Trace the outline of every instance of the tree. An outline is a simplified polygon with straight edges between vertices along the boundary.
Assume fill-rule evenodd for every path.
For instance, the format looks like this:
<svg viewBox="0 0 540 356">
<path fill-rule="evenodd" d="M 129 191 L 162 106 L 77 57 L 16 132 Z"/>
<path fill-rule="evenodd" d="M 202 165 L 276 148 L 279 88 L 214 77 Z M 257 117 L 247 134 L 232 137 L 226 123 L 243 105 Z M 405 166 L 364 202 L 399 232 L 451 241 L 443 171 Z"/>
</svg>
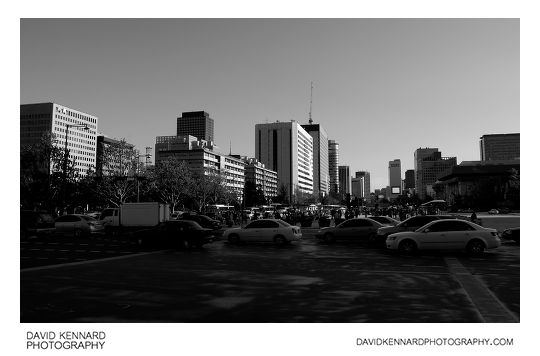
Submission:
<svg viewBox="0 0 540 356">
<path fill-rule="evenodd" d="M 173 211 L 177 209 L 176 208 L 181 202 L 186 200 L 190 194 L 188 193 L 193 189 L 194 183 L 194 179 L 186 163 L 183 161 L 178 160 L 173 157 L 169 157 L 169 158 L 157 164 L 150 176 L 153 191 L 157 194 L 162 202 L 170 204 Z"/>
<path fill-rule="evenodd" d="M 222 183 L 222 179 L 218 172 L 211 171 L 207 172 L 201 171 L 203 172 L 197 172 L 193 174 L 194 183 L 192 187 L 191 196 L 197 205 L 199 211 L 204 212 L 208 203 L 210 198 L 215 198 L 216 190 L 221 188 Z"/>
</svg>

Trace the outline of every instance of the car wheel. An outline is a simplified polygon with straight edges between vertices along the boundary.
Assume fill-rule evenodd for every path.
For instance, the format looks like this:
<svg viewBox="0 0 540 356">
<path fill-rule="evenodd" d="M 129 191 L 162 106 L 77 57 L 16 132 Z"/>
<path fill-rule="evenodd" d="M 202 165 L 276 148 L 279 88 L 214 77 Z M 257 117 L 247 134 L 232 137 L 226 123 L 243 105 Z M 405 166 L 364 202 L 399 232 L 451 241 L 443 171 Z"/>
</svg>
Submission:
<svg viewBox="0 0 540 356">
<path fill-rule="evenodd" d="M 276 245 L 281 246 L 285 246 L 283 245 L 287 244 L 287 241 L 283 236 L 279 235 L 277 236 L 275 236 L 273 240 Z"/>
<path fill-rule="evenodd" d="M 335 240 L 334 236 L 330 233 L 326 233 L 323 237 L 323 240 L 327 243 L 333 243 Z"/>
<path fill-rule="evenodd" d="M 228 241 L 231 243 L 236 244 L 240 242 L 239 236 L 236 234 L 232 234 L 228 236 Z"/>
<path fill-rule="evenodd" d="M 83 235 L 83 231 L 80 229 L 75 229 L 74 232 L 74 237 L 77 238 L 81 238 Z"/>
<path fill-rule="evenodd" d="M 469 242 L 467 246 L 467 252 L 472 255 L 479 255 L 483 253 L 485 249 L 485 246 L 483 242 L 479 240 L 473 240 Z"/>
<path fill-rule="evenodd" d="M 400 253 L 409 255 L 415 253 L 417 249 L 417 246 L 415 242 L 411 240 L 405 240 L 400 243 L 398 248 L 400 252 Z"/>
</svg>

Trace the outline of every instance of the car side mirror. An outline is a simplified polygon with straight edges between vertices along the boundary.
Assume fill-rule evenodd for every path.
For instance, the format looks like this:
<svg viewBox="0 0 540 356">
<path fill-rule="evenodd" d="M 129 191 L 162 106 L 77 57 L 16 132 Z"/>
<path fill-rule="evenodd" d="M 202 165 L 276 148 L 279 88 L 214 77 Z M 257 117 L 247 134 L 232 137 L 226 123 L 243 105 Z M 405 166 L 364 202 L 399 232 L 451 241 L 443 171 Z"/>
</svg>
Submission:
<svg viewBox="0 0 540 356">
<path fill-rule="evenodd" d="M 426 229 L 421 232 L 426 233 L 430 232 L 430 230 L 428 229 Z"/>
</svg>

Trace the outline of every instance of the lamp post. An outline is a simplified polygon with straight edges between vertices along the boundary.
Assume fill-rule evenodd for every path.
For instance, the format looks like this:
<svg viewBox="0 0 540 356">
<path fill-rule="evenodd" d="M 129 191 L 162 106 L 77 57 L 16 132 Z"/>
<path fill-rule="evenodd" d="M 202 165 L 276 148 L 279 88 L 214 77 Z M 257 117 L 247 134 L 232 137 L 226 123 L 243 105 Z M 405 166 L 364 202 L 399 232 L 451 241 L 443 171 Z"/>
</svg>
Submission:
<svg viewBox="0 0 540 356">
<path fill-rule="evenodd" d="M 68 147 L 68 136 L 70 128 L 83 128 L 87 131 L 90 128 L 85 124 L 66 124 L 64 152 L 63 173 L 63 195 L 62 210 L 62 214 L 64 214 L 66 208 L 66 204 L 67 172 L 67 163 L 69 154 Z"/>
</svg>

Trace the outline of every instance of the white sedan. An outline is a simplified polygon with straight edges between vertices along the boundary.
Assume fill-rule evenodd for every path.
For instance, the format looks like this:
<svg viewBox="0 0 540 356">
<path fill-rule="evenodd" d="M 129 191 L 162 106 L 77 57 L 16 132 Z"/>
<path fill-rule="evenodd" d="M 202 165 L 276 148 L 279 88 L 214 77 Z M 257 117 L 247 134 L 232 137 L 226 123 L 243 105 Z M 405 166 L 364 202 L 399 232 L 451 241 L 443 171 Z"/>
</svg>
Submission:
<svg viewBox="0 0 540 356">
<path fill-rule="evenodd" d="M 444 219 L 431 222 L 416 230 L 411 232 L 402 232 L 389 235 L 386 241 L 387 249 L 398 250 L 403 253 L 409 254 L 419 250 L 465 250 L 472 255 L 480 254 L 486 249 L 490 249 L 500 247 L 501 243 L 497 230 L 483 227 L 468 221 L 453 219 Z"/>
<path fill-rule="evenodd" d="M 232 243 L 247 242 L 272 242 L 278 245 L 283 245 L 295 241 L 301 240 L 302 234 L 300 228 L 296 226 L 293 226 L 280 219 L 259 219 L 251 222 L 243 228 L 234 228 L 226 230 L 223 234 L 223 238 Z"/>
</svg>

